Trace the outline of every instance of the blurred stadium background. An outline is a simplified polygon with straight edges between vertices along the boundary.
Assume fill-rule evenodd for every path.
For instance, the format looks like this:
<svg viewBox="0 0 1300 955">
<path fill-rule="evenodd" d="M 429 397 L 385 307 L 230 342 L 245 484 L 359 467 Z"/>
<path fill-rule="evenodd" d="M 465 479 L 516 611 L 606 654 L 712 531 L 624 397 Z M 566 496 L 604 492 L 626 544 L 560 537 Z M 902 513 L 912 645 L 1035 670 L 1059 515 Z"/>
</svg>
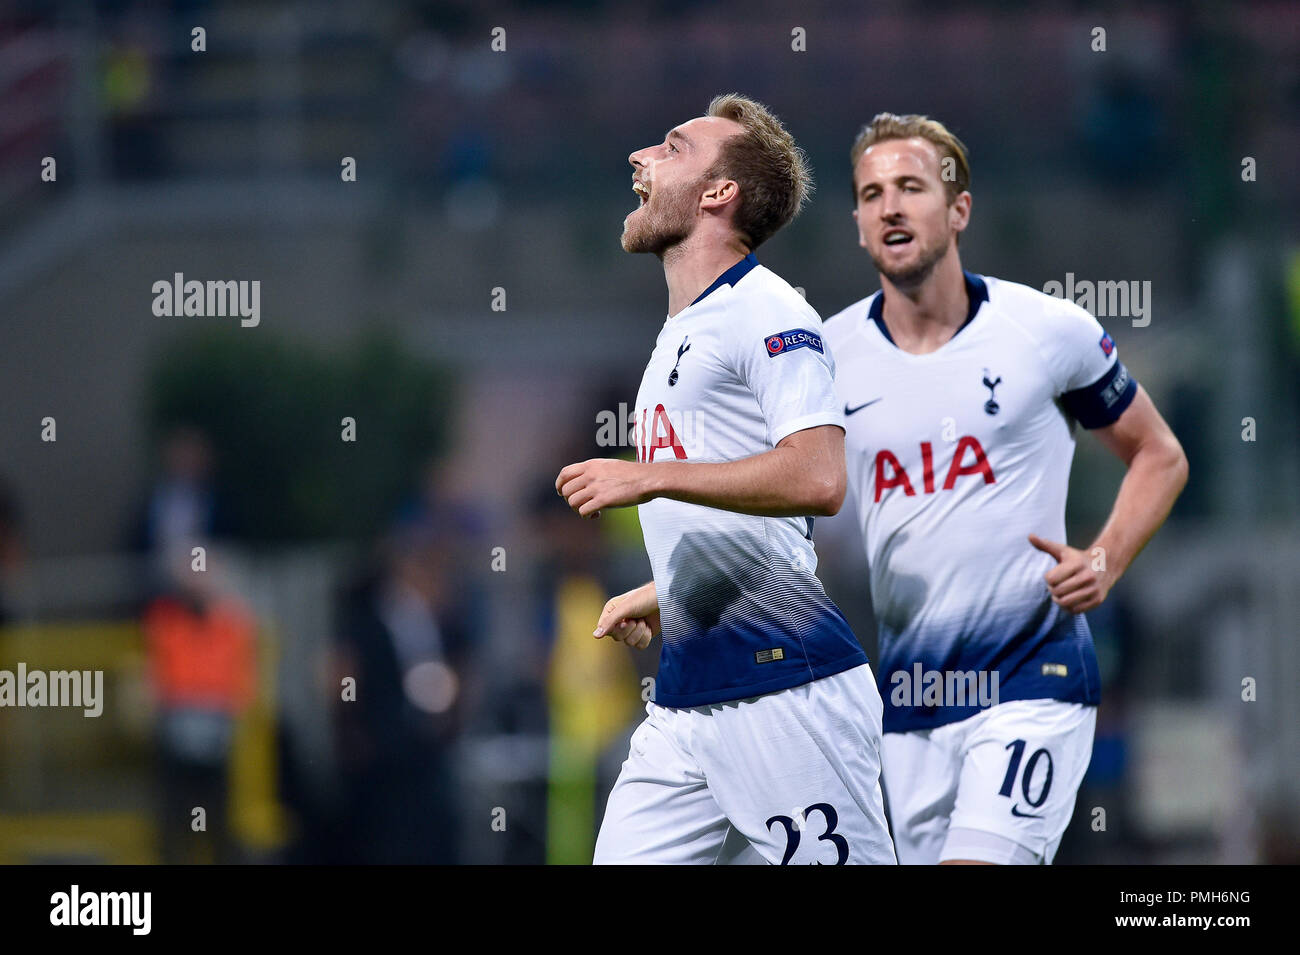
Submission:
<svg viewBox="0 0 1300 955">
<path fill-rule="evenodd" d="M 666 301 L 658 263 L 620 252 L 621 219 L 633 206 L 626 156 L 732 89 L 768 102 L 810 154 L 820 187 L 812 206 L 759 256 L 827 316 L 878 286 L 850 221 L 848 145 L 877 111 L 925 112 L 947 122 L 971 149 L 975 204 L 966 267 L 1032 285 L 1077 280 L 1151 282 L 1150 325 L 1102 319 L 1186 446 L 1193 476 L 1170 521 L 1092 621 L 1105 680 L 1095 753 L 1059 863 L 1300 862 L 1300 233 L 1300 7 L 1288 2 L 1046 3 L 1033 13 L 997 2 L 835 4 L 560 3 L 320 2 L 53 0 L 0 4 L 0 668 L 103 669 L 105 712 L 0 708 L 0 861 L 584 862 L 655 660 L 588 637 L 603 599 L 649 577 L 633 511 L 586 523 L 571 515 L 550 486 L 562 465 L 597 454 L 598 415 L 631 403 Z M 847 513 L 817 523 L 821 575 L 871 653 L 875 649 L 863 557 Z M 153 315 L 154 281 L 185 278 L 261 281 L 261 321 Z M 1122 470 L 1085 436 L 1074 464 L 1068 523 L 1076 546 L 1103 523 Z M 209 547 L 206 574 L 189 573 L 192 542 Z M 207 832 L 192 832 L 191 807 L 206 807 Z M 806 53 L 791 50 L 793 28 L 806 29 Z"/>
</svg>

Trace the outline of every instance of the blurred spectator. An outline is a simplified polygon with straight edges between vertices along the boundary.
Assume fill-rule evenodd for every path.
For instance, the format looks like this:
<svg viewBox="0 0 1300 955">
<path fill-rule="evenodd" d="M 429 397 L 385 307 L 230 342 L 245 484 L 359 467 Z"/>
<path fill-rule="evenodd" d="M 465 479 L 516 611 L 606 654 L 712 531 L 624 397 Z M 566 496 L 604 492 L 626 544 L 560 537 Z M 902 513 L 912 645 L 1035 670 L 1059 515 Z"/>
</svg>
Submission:
<svg viewBox="0 0 1300 955">
<path fill-rule="evenodd" d="M 9 582 L 22 564 L 25 552 L 21 514 L 16 494 L 8 482 L 0 479 L 0 627 L 11 622 L 12 611 L 7 600 Z"/>
<path fill-rule="evenodd" d="M 157 106 L 160 86 L 160 64 L 154 53 L 159 44 L 157 20 L 142 7 L 130 11 L 115 28 L 113 37 L 109 40 L 101 69 L 101 95 L 111 123 L 112 170 L 115 177 L 128 180 L 156 178 L 164 172 L 162 133 L 158 125 Z"/>
<path fill-rule="evenodd" d="M 652 575 L 641 539 L 637 508 L 609 509 L 597 520 L 581 520 L 557 493 L 551 477 L 534 492 L 530 515 L 540 547 L 533 603 L 543 614 L 541 629 L 547 649 L 545 684 L 550 747 L 547 801 L 546 862 L 553 864 L 589 864 L 605 800 L 613 780 L 603 775 L 627 756 L 627 739 L 644 705 L 641 680 L 657 673 L 658 644 L 646 652 L 632 650 L 609 639 L 597 640 L 590 634 L 608 598 L 644 583 Z M 603 447 L 594 443 L 594 432 L 584 427 L 575 431 L 557 454 L 554 468 L 593 457 L 632 455 L 626 447 Z M 618 408 L 619 389 L 611 388 L 593 398 L 592 406 Z"/>
<path fill-rule="evenodd" d="M 161 442 L 160 470 L 149 491 L 136 536 L 137 545 L 152 558 L 156 587 L 167 589 L 174 575 L 166 563 L 177 550 L 188 551 L 218 535 L 224 530 L 213 479 L 213 453 L 210 441 L 204 432 L 195 427 L 177 426 L 167 433 Z"/>
<path fill-rule="evenodd" d="M 387 546 L 379 568 L 348 589 L 343 597 L 336 651 L 337 687 L 350 677 L 356 693 L 342 697 L 337 728 L 343 792 L 343 820 L 339 828 L 340 850 L 345 862 L 450 864 L 459 861 L 460 810 L 453 749 L 461 728 L 466 677 L 467 638 L 455 609 L 444 539 L 430 528 L 419 526 L 398 531 Z"/>
<path fill-rule="evenodd" d="M 1084 156 L 1090 171 L 1111 188 L 1131 188 L 1157 181 L 1168 172 L 1168 156 L 1163 144 L 1166 122 L 1159 99 L 1149 87 L 1149 83 L 1135 70 L 1117 67 L 1104 75 L 1093 89 L 1086 104 L 1083 133 Z"/>
<path fill-rule="evenodd" d="M 162 852 L 164 863 L 194 862 L 193 809 L 203 807 L 210 839 L 212 859 L 220 864 L 238 861 L 229 826 L 229 761 L 237 718 L 252 700 L 256 679 L 255 618 L 239 599 L 225 591 L 211 552 L 207 553 L 208 567 L 201 571 L 194 570 L 188 547 L 174 551 L 170 562 L 172 591 L 154 599 L 146 608 L 144 619 L 151 682 L 158 709 L 156 726 L 162 817 Z"/>
<path fill-rule="evenodd" d="M 435 527 L 448 534 L 443 543 L 460 547 L 478 545 L 469 543 L 484 535 L 488 527 L 488 520 L 481 503 L 474 499 L 471 487 L 465 487 L 467 479 L 445 462 L 435 458 L 426 464 L 415 492 L 400 509 L 396 521 L 397 527 L 412 530 Z"/>
</svg>

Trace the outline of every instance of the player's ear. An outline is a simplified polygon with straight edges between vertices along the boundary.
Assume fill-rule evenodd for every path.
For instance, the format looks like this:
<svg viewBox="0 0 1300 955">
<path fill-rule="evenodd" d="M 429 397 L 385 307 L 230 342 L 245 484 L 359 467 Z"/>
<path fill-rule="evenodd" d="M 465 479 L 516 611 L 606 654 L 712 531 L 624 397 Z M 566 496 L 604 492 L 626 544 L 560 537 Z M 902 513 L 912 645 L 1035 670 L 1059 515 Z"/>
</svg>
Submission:
<svg viewBox="0 0 1300 955">
<path fill-rule="evenodd" d="M 706 189 L 702 197 L 702 204 L 707 207 L 714 208 L 724 205 L 737 197 L 739 193 L 738 184 L 733 180 L 720 180 Z"/>
<path fill-rule="evenodd" d="M 950 227 L 955 231 L 960 233 L 966 229 L 969 223 L 972 203 L 972 195 L 967 191 L 963 191 L 955 197 L 949 208 Z"/>
</svg>

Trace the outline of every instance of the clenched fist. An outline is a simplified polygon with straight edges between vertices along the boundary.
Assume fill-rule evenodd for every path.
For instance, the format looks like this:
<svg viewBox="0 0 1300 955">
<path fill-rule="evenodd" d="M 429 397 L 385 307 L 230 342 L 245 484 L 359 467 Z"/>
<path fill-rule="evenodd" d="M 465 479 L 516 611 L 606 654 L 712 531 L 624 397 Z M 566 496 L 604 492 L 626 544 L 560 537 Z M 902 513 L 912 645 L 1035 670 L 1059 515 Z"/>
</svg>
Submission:
<svg viewBox="0 0 1300 955">
<path fill-rule="evenodd" d="M 660 631 L 660 618 L 655 585 L 652 581 L 640 587 L 610 599 L 604 607 L 592 636 L 599 638 L 607 634 L 617 640 L 638 649 L 645 649 Z"/>
<path fill-rule="evenodd" d="M 558 494 L 565 498 L 570 507 L 583 517 L 599 517 L 601 508 L 628 506 L 644 503 L 653 498 L 648 471 L 650 465 L 615 459 L 591 459 L 582 462 L 568 465 L 558 475 L 555 485 Z"/>
<path fill-rule="evenodd" d="M 1081 613 L 1094 609 L 1103 603 L 1115 581 L 1115 576 L 1104 570 L 1094 570 L 1088 553 L 1067 545 L 1043 539 L 1031 534 L 1028 539 L 1032 546 L 1056 559 L 1059 563 L 1044 576 L 1054 603 L 1071 613 Z"/>
</svg>

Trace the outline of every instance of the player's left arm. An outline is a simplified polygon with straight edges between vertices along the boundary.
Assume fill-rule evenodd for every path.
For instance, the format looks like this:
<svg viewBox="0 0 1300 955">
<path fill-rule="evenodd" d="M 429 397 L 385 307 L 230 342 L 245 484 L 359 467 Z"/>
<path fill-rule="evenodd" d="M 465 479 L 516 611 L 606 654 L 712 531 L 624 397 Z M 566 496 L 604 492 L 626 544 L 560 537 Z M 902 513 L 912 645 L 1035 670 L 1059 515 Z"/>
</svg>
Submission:
<svg viewBox="0 0 1300 955">
<path fill-rule="evenodd" d="M 847 483 L 843 429 L 837 425 L 817 425 L 786 435 L 770 450 L 738 460 L 721 462 L 670 461 L 645 464 L 614 459 L 594 459 L 566 466 L 557 477 L 556 489 L 582 517 L 597 517 L 601 508 L 637 505 L 659 497 L 759 516 L 831 516 L 838 512 L 844 500 Z"/>
<path fill-rule="evenodd" d="M 1114 423 L 1093 430 L 1100 441 L 1128 467 L 1109 518 L 1091 546 L 1085 551 L 1030 535 L 1030 544 L 1056 558 L 1059 564 L 1045 575 L 1054 602 L 1070 612 L 1082 613 L 1101 605 L 1114 585 L 1165 520 L 1188 479 L 1188 464 L 1183 448 L 1140 384 L 1131 404 Z"/>
</svg>

